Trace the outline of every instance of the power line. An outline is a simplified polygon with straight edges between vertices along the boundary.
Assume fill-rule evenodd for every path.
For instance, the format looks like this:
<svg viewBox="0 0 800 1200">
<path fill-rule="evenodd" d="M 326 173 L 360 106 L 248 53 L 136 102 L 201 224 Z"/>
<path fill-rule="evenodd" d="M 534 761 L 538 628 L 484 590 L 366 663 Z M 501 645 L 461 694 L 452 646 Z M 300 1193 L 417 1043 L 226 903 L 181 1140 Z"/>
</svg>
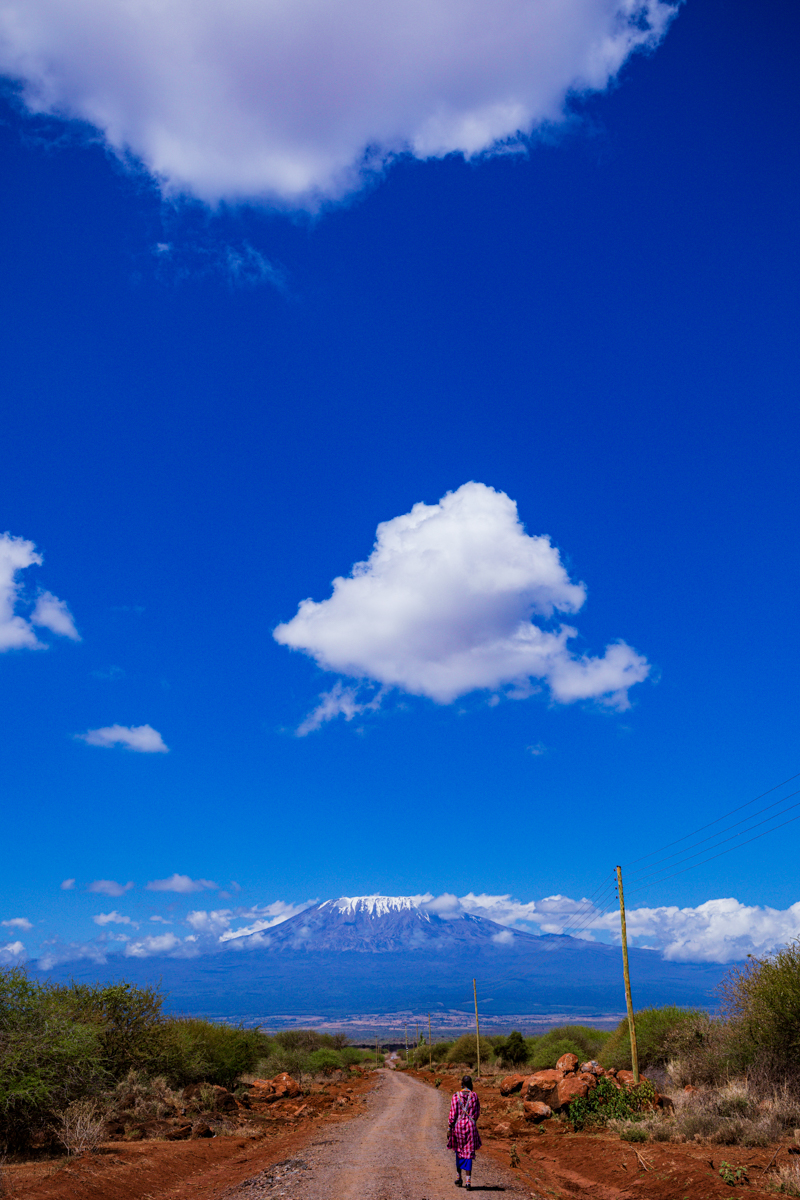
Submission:
<svg viewBox="0 0 800 1200">
<path fill-rule="evenodd" d="M 782 787 L 800 777 L 800 772 L 794 775 L 749 801 L 733 809 L 703 826 L 634 860 L 626 864 L 626 869 L 658 853 L 692 837 L 719 822 L 724 820 Z"/>
<path fill-rule="evenodd" d="M 680 859 L 678 863 L 671 865 L 676 866 L 681 866 L 683 862 L 688 862 L 693 858 L 697 858 L 701 855 L 712 849 L 716 849 L 727 842 L 734 841 L 762 825 L 774 820 L 778 817 L 782 816 L 787 812 L 792 811 L 800 806 L 800 801 L 797 801 L 795 804 L 791 805 L 779 812 L 771 815 L 741 831 L 719 841 L 713 846 L 708 847 L 704 850 L 701 850 L 694 854 L 690 855 L 683 859 Z M 645 875 L 644 879 L 640 879 L 636 887 L 642 887 L 649 879 L 653 879 L 661 873 L 658 869 L 649 876 Z M 756 836 L 758 837 L 762 836 L 774 830 L 769 829 Z M 783 825 L 791 822 L 785 822 L 773 828 L 779 828 Z M 800 790 L 796 792 L 790 795 L 796 795 L 800 794 Z M 729 848 L 732 850 L 739 848 L 734 846 Z M 783 798 L 788 800 L 791 796 Z M 715 855 L 711 857 L 719 857 L 719 855 Z M 746 842 L 740 844 L 749 844 Z M 712 861 L 710 859 L 703 861 Z M 684 872 L 675 872 L 679 874 Z M 686 870 L 691 869 L 689 866 Z M 755 838 L 748 840 L 756 840 Z M 745 819 L 750 821 L 750 818 Z M 696 865 L 703 865 L 701 864 L 693 864 Z M 728 851 L 722 852 L 727 853 Z M 725 830 L 720 832 L 725 832 Z"/>
<path fill-rule="evenodd" d="M 800 788 L 794 792 L 787 795 L 757 811 L 747 817 L 743 818 L 719 831 L 700 840 L 685 848 L 687 850 L 692 849 L 694 846 L 701 845 L 705 842 L 712 841 L 728 830 L 751 821 L 753 818 L 770 809 L 783 804 L 787 800 L 800 793 Z M 684 853 L 684 850 L 679 850 L 651 865 L 651 867 L 656 867 L 661 863 L 666 862 Z M 650 868 L 646 868 L 644 872 L 636 873 L 628 878 L 635 880 L 641 877 L 642 874 L 646 874 Z M 748 829 L 741 832 L 748 832 Z M 757 826 L 751 826 L 752 829 Z M 775 815 L 781 815 L 780 813 Z"/>
</svg>

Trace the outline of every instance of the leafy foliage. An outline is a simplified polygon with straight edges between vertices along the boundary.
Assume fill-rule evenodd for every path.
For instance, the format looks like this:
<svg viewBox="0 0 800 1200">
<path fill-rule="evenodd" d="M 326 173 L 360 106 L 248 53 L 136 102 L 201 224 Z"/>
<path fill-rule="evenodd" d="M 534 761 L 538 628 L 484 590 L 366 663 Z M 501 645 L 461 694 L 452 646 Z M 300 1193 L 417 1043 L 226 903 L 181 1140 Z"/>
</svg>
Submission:
<svg viewBox="0 0 800 1200">
<path fill-rule="evenodd" d="M 476 1035 L 469 1034 L 460 1036 L 450 1047 L 446 1056 L 447 1062 L 452 1064 L 463 1063 L 473 1066 L 477 1063 L 477 1040 Z M 490 1062 L 492 1055 L 492 1045 L 487 1039 L 480 1037 L 480 1055 L 483 1062 Z"/>
<path fill-rule="evenodd" d="M 706 1015 L 698 1010 L 688 1010 L 673 1005 L 641 1010 L 635 1014 L 636 1036 L 640 1068 L 644 1070 L 649 1067 L 662 1066 L 675 1054 L 676 1034 L 682 1026 L 696 1028 L 698 1020 L 707 1020 Z M 629 1022 L 625 1017 L 608 1038 L 600 1053 L 599 1060 L 604 1067 L 631 1069 L 632 1063 Z"/>
<path fill-rule="evenodd" d="M 528 1056 L 528 1047 L 520 1031 L 513 1031 L 506 1039 L 493 1039 L 496 1057 L 502 1062 L 511 1066 L 515 1066 L 524 1063 Z"/>
<path fill-rule="evenodd" d="M 605 1124 L 610 1120 L 625 1120 L 635 1119 L 637 1115 L 652 1107 L 655 1095 L 654 1087 L 647 1081 L 642 1081 L 637 1087 L 619 1088 L 607 1077 L 600 1077 L 596 1086 L 585 1099 L 575 1099 L 568 1107 L 569 1118 L 576 1130 Z"/>
<path fill-rule="evenodd" d="M 581 1025 L 566 1025 L 549 1030 L 546 1034 L 526 1039 L 528 1048 L 528 1062 L 534 1070 L 551 1068 L 563 1053 L 575 1053 L 581 1061 L 597 1058 L 609 1036 L 607 1032 Z"/>
</svg>

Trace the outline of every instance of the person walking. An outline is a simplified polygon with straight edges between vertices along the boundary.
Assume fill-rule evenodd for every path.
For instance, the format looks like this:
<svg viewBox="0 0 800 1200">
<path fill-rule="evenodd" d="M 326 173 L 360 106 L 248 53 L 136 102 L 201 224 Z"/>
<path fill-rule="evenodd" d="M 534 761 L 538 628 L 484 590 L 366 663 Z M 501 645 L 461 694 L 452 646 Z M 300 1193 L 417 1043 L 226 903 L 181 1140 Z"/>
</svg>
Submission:
<svg viewBox="0 0 800 1200">
<path fill-rule="evenodd" d="M 447 1146 L 455 1151 L 457 1175 L 455 1184 L 471 1190 L 472 1163 L 475 1155 L 482 1143 L 477 1127 L 477 1122 L 480 1115 L 480 1102 L 473 1088 L 473 1080 L 468 1074 L 461 1079 L 462 1087 L 452 1098 L 449 1115 L 449 1133 Z M 462 1178 L 462 1171 L 466 1178 L 466 1183 Z"/>
</svg>

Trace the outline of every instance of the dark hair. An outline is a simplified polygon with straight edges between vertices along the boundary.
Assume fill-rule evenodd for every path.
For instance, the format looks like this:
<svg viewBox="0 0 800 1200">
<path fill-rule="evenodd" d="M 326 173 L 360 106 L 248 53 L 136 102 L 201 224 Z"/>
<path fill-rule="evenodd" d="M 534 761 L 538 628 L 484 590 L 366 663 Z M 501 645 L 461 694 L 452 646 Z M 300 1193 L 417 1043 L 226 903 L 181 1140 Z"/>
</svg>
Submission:
<svg viewBox="0 0 800 1200">
<path fill-rule="evenodd" d="M 473 1081 L 471 1076 L 466 1075 L 461 1079 L 462 1087 L 466 1087 L 470 1090 L 473 1090 Z"/>
</svg>

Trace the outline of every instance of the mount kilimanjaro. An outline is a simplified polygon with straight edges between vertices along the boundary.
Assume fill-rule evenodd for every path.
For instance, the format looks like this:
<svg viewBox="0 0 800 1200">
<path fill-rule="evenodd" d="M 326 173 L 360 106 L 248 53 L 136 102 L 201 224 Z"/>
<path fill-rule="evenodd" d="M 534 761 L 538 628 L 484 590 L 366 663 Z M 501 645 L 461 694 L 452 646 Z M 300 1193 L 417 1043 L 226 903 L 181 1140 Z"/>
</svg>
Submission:
<svg viewBox="0 0 800 1200">
<path fill-rule="evenodd" d="M 310 1016 L 330 1021 L 353 1014 L 469 1010 L 473 976 L 479 979 L 486 1014 L 561 1014 L 587 1018 L 624 1009 L 620 948 L 566 935 L 532 935 L 462 911 L 441 914 L 412 898 L 376 896 L 343 897 L 313 906 L 273 927 L 225 934 L 218 951 L 189 957 L 123 958 L 105 965 L 72 963 L 49 974 L 83 981 L 124 977 L 134 983 L 159 983 L 169 994 L 170 1009 L 232 1018 Z M 631 949 L 630 960 L 635 1007 L 669 1004 L 714 1007 L 716 989 L 727 968 L 719 965 L 669 962 L 654 950 Z"/>
</svg>

